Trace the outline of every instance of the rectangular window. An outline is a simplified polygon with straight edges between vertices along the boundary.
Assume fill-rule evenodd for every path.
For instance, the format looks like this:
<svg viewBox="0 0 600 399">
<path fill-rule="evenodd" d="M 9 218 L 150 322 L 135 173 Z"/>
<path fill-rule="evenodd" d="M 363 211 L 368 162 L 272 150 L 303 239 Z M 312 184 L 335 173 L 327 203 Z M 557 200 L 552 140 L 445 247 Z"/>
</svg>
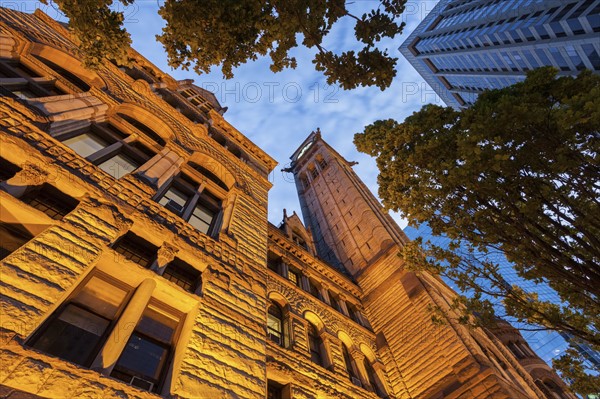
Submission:
<svg viewBox="0 0 600 399">
<path fill-rule="evenodd" d="M 281 274 L 280 267 L 282 261 L 280 257 L 273 253 L 269 251 L 268 253 L 267 262 L 267 267 L 271 270 L 278 274 Z"/>
<path fill-rule="evenodd" d="M 107 340 L 121 315 L 130 304 L 129 301 L 134 289 L 102 273 L 95 273 L 61 306 L 44 322 L 27 343 L 31 347 L 85 367 L 90 367 L 103 348 L 115 343 Z M 173 355 L 175 344 L 183 316 L 179 311 L 150 299 L 134 329 L 124 329 L 123 332 L 128 340 L 112 370 L 111 376 L 139 388 L 154 392 L 159 390 Z"/>
<path fill-rule="evenodd" d="M 64 144 L 75 151 L 76 153 L 85 158 L 101 150 L 109 145 L 108 143 L 92 131 L 89 131 L 63 141 Z"/>
<path fill-rule="evenodd" d="M 109 327 L 116 318 L 125 299 L 128 294 L 128 289 L 124 287 L 119 287 L 97 276 L 93 276 L 74 297 L 51 316 L 34 335 L 29 345 L 36 349 L 86 367 L 91 365 L 109 331 Z"/>
<path fill-rule="evenodd" d="M 43 185 L 28 192 L 21 198 L 22 201 L 43 212 L 53 219 L 60 220 L 69 213 L 76 208 L 79 202 L 71 197 L 63 193 L 51 185 L 47 184 L 43 184 Z"/>
<path fill-rule="evenodd" d="M 292 282 L 294 285 L 299 286 L 300 286 L 300 272 L 292 269 L 293 268 L 288 268 L 288 280 Z"/>
<path fill-rule="evenodd" d="M 155 259 L 158 251 L 158 248 L 154 245 L 134 234 L 130 232 L 128 232 L 113 245 L 113 249 L 127 259 L 140 265 L 146 268 L 150 267 Z"/>
<path fill-rule="evenodd" d="M 309 279 L 309 293 L 316 298 L 322 300 L 320 295 L 319 290 L 315 282 L 311 279 Z"/>
<path fill-rule="evenodd" d="M 162 277 L 174 283 L 189 292 L 194 293 L 200 284 L 201 274 L 199 271 L 192 266 L 176 258 L 174 261 L 167 265 L 162 275 Z"/>
<path fill-rule="evenodd" d="M 584 51 L 586 56 L 591 64 L 593 69 L 596 70 L 600 70 L 600 57 L 592 44 L 586 44 L 582 45 L 583 52 Z"/>
<path fill-rule="evenodd" d="M 144 312 L 113 370 L 111 376 L 139 388 L 154 392 L 158 390 L 159 384 L 165 373 L 173 350 L 176 337 L 181 319 L 181 315 L 175 314 L 159 307 L 151 302 Z"/>
<path fill-rule="evenodd" d="M 175 179 L 167 190 L 161 190 L 153 199 L 172 212 L 181 217 L 196 229 L 202 233 L 210 235 L 217 231 L 216 227 L 217 217 L 222 208 L 221 200 L 202 185 L 194 181 L 191 177 L 182 174 Z M 216 190 L 223 189 L 223 187 L 214 189 Z M 209 173 L 205 172 L 205 177 Z"/>
<path fill-rule="evenodd" d="M 199 231 L 205 234 L 208 234 L 213 221 L 217 212 L 217 210 L 213 208 L 207 203 L 201 203 L 199 202 L 196 206 L 188 222 Z"/>
<path fill-rule="evenodd" d="M 268 380 L 267 387 L 267 399 L 283 399 L 283 396 L 284 386 L 274 381 L 270 380 Z"/>
</svg>

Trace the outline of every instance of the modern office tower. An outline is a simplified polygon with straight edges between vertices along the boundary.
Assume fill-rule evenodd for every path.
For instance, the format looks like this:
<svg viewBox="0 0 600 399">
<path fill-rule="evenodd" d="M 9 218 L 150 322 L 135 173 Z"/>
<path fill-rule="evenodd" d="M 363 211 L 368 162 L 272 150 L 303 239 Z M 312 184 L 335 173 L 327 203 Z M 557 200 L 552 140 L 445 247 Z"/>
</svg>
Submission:
<svg viewBox="0 0 600 399">
<path fill-rule="evenodd" d="M 294 155 L 292 164 L 308 229 L 296 214 L 286 215 L 278 228 L 267 221 L 268 175 L 277 163 L 222 117 L 223 109 L 211 94 L 186 81 L 176 81 L 131 49 L 132 66 L 120 68 L 107 60 L 93 71 L 82 66 L 75 39 L 64 26 L 38 11 L 32 15 L 0 8 L 0 383 L 0 396 L 7 398 L 99 398 L 257 399 L 494 398 L 502 399 L 575 398 L 554 373 L 532 374 L 520 361 L 518 337 L 457 325 L 447 304 L 455 294 L 437 278 L 407 272 L 396 253 L 407 239 L 344 160 L 316 134 L 311 134 Z M 430 304 L 447 309 L 447 323 L 439 325 L 431 321 Z"/>
<path fill-rule="evenodd" d="M 584 69 L 600 72 L 600 0 L 441 0 L 400 47 L 401 52 L 425 80 L 447 105 L 458 109 L 468 106 L 474 102 L 481 91 L 509 86 L 524 79 L 527 71 L 543 66 L 553 66 L 559 70 L 559 75 L 575 75 Z"/>
</svg>

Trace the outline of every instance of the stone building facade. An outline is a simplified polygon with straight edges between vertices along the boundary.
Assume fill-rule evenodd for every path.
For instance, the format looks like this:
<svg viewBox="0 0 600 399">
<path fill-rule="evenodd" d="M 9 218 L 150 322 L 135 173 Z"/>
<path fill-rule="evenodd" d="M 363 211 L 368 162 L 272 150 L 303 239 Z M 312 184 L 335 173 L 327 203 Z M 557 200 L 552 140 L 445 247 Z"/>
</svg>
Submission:
<svg viewBox="0 0 600 399">
<path fill-rule="evenodd" d="M 551 373 L 536 381 L 505 344 L 482 330 L 469 330 L 453 321 L 449 305 L 454 293 L 437 278 L 407 272 L 396 253 L 407 239 L 340 155 L 313 132 L 296 152 L 290 170 L 295 175 L 307 227 L 294 212 L 277 227 L 267 222 L 268 175 L 277 163 L 223 118 L 223 109 L 212 95 L 188 81 L 176 81 L 131 49 L 131 65 L 123 68 L 107 61 L 92 71 L 81 64 L 76 40 L 65 27 L 38 11 L 31 15 L 0 8 L 0 292 L 0 396 L 7 398 L 301 398 L 573 398 L 558 381 L 553 392 L 539 387 L 558 378 Z M 434 304 L 448 310 L 447 324 L 433 324 L 428 308 Z"/>
</svg>

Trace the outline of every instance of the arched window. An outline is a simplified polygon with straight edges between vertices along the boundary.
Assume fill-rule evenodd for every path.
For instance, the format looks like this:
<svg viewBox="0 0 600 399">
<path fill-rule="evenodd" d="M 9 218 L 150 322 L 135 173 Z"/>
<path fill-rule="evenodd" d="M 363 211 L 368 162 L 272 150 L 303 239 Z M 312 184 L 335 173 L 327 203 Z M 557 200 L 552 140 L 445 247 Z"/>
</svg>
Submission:
<svg viewBox="0 0 600 399">
<path fill-rule="evenodd" d="M 308 344 L 312 362 L 319 365 L 324 367 L 323 342 L 319 334 L 317 328 L 313 324 L 309 322 L 308 325 Z"/>
<path fill-rule="evenodd" d="M 319 154 L 319 155 L 316 156 L 316 160 L 321 170 L 324 170 L 327 166 L 328 165 L 326 161 L 323 157 L 323 156 Z"/>
<path fill-rule="evenodd" d="M 90 90 L 90 86 L 83 80 L 73 73 L 55 63 L 50 60 L 37 55 L 32 55 L 37 59 L 48 66 L 55 72 L 60 75 L 83 92 Z"/>
<path fill-rule="evenodd" d="M 363 360 L 366 373 L 370 384 L 377 395 L 382 398 L 386 398 L 387 394 L 384 392 L 379 384 L 378 378 L 368 358 L 365 356 Z"/>
<path fill-rule="evenodd" d="M 352 383 L 358 386 L 362 386 L 359 376 L 356 373 L 353 366 L 352 361 L 353 363 L 352 358 L 349 350 L 345 343 L 342 343 L 342 351 L 345 363 L 346 369 L 347 372 Z"/>
<path fill-rule="evenodd" d="M 549 398 L 552 399 L 564 399 L 565 395 L 563 389 L 557 385 L 554 381 L 553 381 L 549 379 L 543 381 L 543 384 L 546 389 L 546 394 L 550 394 Z"/>
<path fill-rule="evenodd" d="M 162 147 L 166 144 L 165 140 L 157 133 L 151 128 L 145 124 L 134 118 L 126 114 L 120 112 L 116 114 L 135 128 L 137 129 L 153 141 L 157 143 Z"/>
<path fill-rule="evenodd" d="M 284 320 L 282 308 L 277 304 L 272 301 L 268 309 L 267 320 L 267 324 L 268 338 L 275 343 L 280 346 L 284 346 Z"/>
</svg>

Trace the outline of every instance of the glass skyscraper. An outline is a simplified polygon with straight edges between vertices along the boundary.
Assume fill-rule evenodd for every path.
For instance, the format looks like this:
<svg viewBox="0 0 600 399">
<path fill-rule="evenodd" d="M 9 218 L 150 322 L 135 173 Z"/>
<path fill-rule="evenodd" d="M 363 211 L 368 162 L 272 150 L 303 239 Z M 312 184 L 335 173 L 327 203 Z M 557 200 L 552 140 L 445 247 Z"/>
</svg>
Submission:
<svg viewBox="0 0 600 399">
<path fill-rule="evenodd" d="M 459 108 L 467 107 L 474 102 L 481 91 L 508 86 L 524 79 L 527 71 L 542 66 L 553 66 L 560 70 L 559 75 L 574 75 L 584 69 L 600 72 L 600 0 L 441 0 L 400 47 L 400 51 L 448 106 Z"/>
</svg>

